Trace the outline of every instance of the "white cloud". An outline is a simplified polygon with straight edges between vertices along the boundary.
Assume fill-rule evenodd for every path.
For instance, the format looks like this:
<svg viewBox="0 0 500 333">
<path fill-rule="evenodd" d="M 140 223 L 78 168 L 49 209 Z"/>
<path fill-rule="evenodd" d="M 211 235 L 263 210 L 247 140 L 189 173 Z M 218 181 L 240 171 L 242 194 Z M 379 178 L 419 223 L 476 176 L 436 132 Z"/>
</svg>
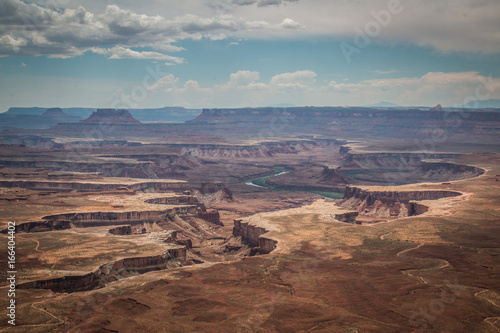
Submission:
<svg viewBox="0 0 500 333">
<path fill-rule="evenodd" d="M 281 23 L 281 27 L 282 27 L 286 29 L 295 29 L 305 27 L 299 23 L 294 21 L 294 20 L 289 18 L 285 18 Z"/>
<path fill-rule="evenodd" d="M 394 69 L 391 69 L 387 70 L 376 70 L 372 71 L 372 73 L 381 75 L 390 74 L 398 73 L 400 71 L 398 70 Z"/>
<path fill-rule="evenodd" d="M 157 52 L 149 51 L 135 51 L 125 47 L 117 46 L 109 49 L 97 48 L 92 48 L 91 51 L 97 54 L 108 55 L 110 59 L 147 59 L 164 60 L 169 62 L 166 64 L 178 64 L 183 63 L 183 59 L 181 58 L 168 55 Z"/>
<path fill-rule="evenodd" d="M 179 80 L 180 79 L 176 78 L 173 74 L 169 74 L 167 75 L 162 77 L 151 86 L 147 88 L 151 89 L 149 90 L 163 89 L 163 91 L 168 92 L 172 92 L 176 90 L 176 86 Z"/>
<path fill-rule="evenodd" d="M 402 105 L 434 105 L 439 103 L 443 105 L 459 105 L 464 104 L 464 99 L 468 97 L 476 99 L 500 98 L 500 79 L 486 77 L 481 75 L 477 72 L 458 72 L 454 73 L 430 72 L 420 77 L 364 80 L 357 83 L 337 83 L 333 80 L 328 86 L 329 90 L 345 94 L 354 94 L 362 100 L 368 100 L 373 99 L 371 101 L 389 100 Z"/>
<path fill-rule="evenodd" d="M 270 84 L 275 87 L 282 88 L 291 88 L 304 89 L 308 87 L 312 84 L 315 83 L 317 74 L 315 72 L 308 70 L 304 70 L 300 71 L 284 73 L 272 77 Z"/>
</svg>

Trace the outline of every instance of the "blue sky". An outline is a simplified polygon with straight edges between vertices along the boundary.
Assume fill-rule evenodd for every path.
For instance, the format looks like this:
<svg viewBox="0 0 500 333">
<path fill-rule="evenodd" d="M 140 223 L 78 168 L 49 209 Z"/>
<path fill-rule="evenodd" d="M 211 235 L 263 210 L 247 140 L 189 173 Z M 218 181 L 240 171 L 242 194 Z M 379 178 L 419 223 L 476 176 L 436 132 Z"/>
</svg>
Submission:
<svg viewBox="0 0 500 333">
<path fill-rule="evenodd" d="M 184 106 L 190 108 L 263 106 L 285 103 L 300 105 L 363 105 L 386 101 L 404 105 L 457 105 L 469 100 L 500 98 L 500 2 L 495 0 L 423 0 L 418 2 L 407 0 L 217 0 L 163 1 L 31 0 L 3 0 L 0 5 L 0 113 L 12 106 L 62 106 L 140 108 L 171 106 Z"/>
</svg>

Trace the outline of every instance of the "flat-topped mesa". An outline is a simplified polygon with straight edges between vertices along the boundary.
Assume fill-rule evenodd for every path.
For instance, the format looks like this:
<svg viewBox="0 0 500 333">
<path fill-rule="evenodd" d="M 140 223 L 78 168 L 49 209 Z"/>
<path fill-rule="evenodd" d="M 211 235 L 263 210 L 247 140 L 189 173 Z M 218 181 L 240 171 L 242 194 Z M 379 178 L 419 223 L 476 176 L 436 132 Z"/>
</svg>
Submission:
<svg viewBox="0 0 500 333">
<path fill-rule="evenodd" d="M 120 109 L 99 109 L 94 112 L 86 119 L 79 122 L 85 124 L 105 124 L 128 125 L 141 124 L 141 122 L 137 120 L 132 116 L 128 110 Z"/>
<path fill-rule="evenodd" d="M 224 123 L 247 122 L 258 122 L 281 121 L 281 122 L 302 124 L 309 123 L 320 123 L 327 124 L 333 122 L 341 122 L 357 119 L 363 121 L 375 121 L 379 122 L 383 119 L 394 121 L 415 121 L 419 122 L 434 121 L 442 121 L 448 117 L 452 112 L 439 110 L 433 111 L 424 111 L 416 109 L 406 109 L 382 110 L 373 108 L 361 107 L 305 107 L 275 108 L 268 107 L 264 108 L 215 109 L 203 109 L 201 116 L 187 122 L 192 123 Z M 500 114 L 493 112 L 471 112 L 468 121 L 500 121 Z"/>
<path fill-rule="evenodd" d="M 69 117 L 71 116 L 63 112 L 61 108 L 49 108 L 40 116 L 43 117 Z"/>
<path fill-rule="evenodd" d="M 277 241 L 271 239 L 266 237 L 261 236 L 269 231 L 264 228 L 255 226 L 241 220 L 234 220 L 233 235 L 236 237 L 240 236 L 242 240 L 246 242 L 255 247 L 250 254 L 268 254 L 273 251 L 276 247 Z"/>
</svg>

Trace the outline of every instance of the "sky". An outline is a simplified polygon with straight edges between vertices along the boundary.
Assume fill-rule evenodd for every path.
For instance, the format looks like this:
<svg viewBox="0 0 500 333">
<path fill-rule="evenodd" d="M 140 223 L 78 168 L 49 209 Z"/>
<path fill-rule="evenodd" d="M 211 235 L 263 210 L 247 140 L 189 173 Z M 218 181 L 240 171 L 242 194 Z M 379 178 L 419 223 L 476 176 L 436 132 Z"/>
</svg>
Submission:
<svg viewBox="0 0 500 333">
<path fill-rule="evenodd" d="M 302 106 L 361 106 L 386 101 L 405 106 L 456 106 L 479 100 L 500 99 L 500 0 L 132 0 L 0 0 L 0 113 L 11 107 L 32 107 L 154 108 L 168 106 L 183 106 L 187 108 L 252 107 L 287 104 Z"/>
</svg>

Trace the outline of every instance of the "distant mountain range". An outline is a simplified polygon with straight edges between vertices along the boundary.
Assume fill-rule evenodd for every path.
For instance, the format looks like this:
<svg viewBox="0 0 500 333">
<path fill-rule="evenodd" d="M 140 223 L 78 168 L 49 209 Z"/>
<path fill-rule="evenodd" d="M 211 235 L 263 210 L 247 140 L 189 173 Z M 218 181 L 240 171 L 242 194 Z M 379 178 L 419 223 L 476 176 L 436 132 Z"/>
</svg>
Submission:
<svg viewBox="0 0 500 333">
<path fill-rule="evenodd" d="M 279 104 L 270 105 L 267 107 L 280 108 L 286 108 L 297 107 L 296 105 L 287 103 L 283 103 Z"/>
<path fill-rule="evenodd" d="M 372 107 L 376 108 L 380 107 L 385 108 L 400 107 L 402 106 L 389 102 L 385 101 L 381 101 L 381 102 L 374 104 L 369 105 L 365 105 L 365 107 Z"/>
<path fill-rule="evenodd" d="M 77 122 L 92 115 L 98 109 L 94 108 L 54 108 L 30 107 L 11 107 L 8 111 L 0 114 L 0 130 L 5 129 L 23 128 L 28 129 L 34 129 L 49 128 L 59 123 L 70 123 Z M 141 122 L 158 122 L 181 123 L 194 118 L 201 114 L 201 110 L 195 109 L 186 109 L 182 107 L 163 107 L 165 108 L 147 109 L 129 109 L 130 113 L 133 117 Z"/>
<path fill-rule="evenodd" d="M 474 101 L 466 105 L 460 105 L 448 106 L 442 108 L 444 109 L 465 108 L 486 109 L 490 109 L 494 108 L 496 109 L 500 109 L 500 99 L 489 99 L 491 100 Z M 417 109 L 423 109 L 430 108 L 427 106 L 404 106 L 398 105 L 394 103 L 385 101 L 380 102 L 375 104 L 365 105 L 363 107 L 384 108 L 399 108 L 408 109 L 412 108 Z"/>
</svg>

